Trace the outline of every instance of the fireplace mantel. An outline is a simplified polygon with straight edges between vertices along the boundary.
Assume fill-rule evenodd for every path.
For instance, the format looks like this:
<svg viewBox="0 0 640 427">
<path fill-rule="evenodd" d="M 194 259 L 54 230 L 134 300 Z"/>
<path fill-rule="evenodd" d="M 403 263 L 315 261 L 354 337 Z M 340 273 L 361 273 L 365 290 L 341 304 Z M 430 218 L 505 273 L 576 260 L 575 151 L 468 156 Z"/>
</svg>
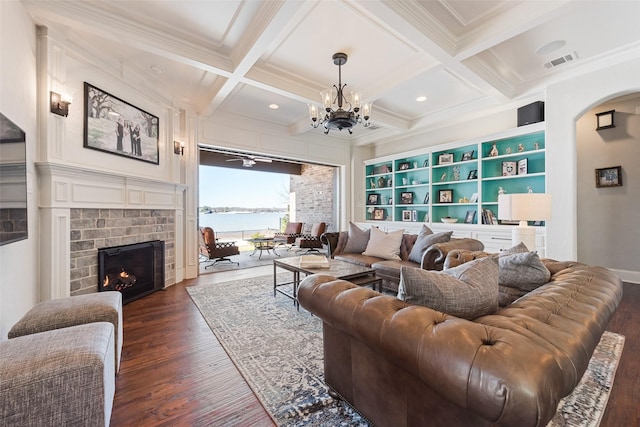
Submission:
<svg viewBox="0 0 640 427">
<path fill-rule="evenodd" d="M 175 245 L 177 250 L 183 247 L 184 233 L 183 227 L 185 191 L 188 187 L 182 184 L 141 177 L 126 176 L 122 174 L 95 170 L 67 164 L 47 162 L 36 162 L 39 193 L 40 239 L 40 266 L 41 300 L 66 297 L 70 295 L 70 251 L 70 229 L 71 209 L 130 209 L 175 210 Z"/>
</svg>

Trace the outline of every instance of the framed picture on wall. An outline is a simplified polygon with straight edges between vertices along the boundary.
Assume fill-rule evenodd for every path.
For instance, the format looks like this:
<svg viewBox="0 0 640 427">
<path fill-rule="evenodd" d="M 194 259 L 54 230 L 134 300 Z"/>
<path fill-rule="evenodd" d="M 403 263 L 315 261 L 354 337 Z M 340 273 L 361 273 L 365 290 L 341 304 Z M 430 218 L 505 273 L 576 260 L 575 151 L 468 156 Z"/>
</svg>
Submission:
<svg viewBox="0 0 640 427">
<path fill-rule="evenodd" d="M 621 166 L 614 167 L 602 168 L 595 170 L 596 178 L 596 188 L 607 187 L 622 186 L 622 179 Z"/>
<path fill-rule="evenodd" d="M 159 164 L 159 118 L 121 99 L 85 82 L 84 87 L 84 99 L 85 103 L 84 116 L 84 147 L 120 156 L 155 164 Z"/>
</svg>

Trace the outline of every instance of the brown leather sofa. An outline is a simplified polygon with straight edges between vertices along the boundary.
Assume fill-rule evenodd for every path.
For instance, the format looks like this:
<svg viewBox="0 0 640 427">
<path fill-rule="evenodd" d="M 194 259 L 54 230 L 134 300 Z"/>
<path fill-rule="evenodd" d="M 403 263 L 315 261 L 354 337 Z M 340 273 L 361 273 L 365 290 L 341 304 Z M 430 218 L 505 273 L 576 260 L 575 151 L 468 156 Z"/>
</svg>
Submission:
<svg viewBox="0 0 640 427">
<path fill-rule="evenodd" d="M 397 291 L 400 279 L 400 270 L 402 266 L 406 266 L 431 270 L 442 270 L 447 254 L 454 249 L 473 251 L 483 251 L 484 245 L 479 240 L 468 238 L 453 238 L 448 242 L 432 244 L 425 252 L 420 265 L 408 259 L 418 235 L 404 233 L 400 248 L 400 260 L 385 260 L 381 258 L 352 253 L 343 253 L 350 234 L 346 231 L 324 233 L 321 237 L 322 243 L 328 246 L 329 255 L 333 258 L 363 266 L 369 266 L 376 270 L 376 277 L 382 278 L 382 289 L 393 292 Z"/>
<path fill-rule="evenodd" d="M 298 295 L 300 304 L 323 320 L 325 380 L 328 386 L 379 427 L 392 426 L 545 426 L 555 413 L 559 400 L 570 393 L 578 383 L 606 326 L 622 298 L 622 281 L 608 269 L 575 263 L 556 263 L 549 268 L 553 274 L 549 282 L 492 315 L 484 316 L 471 321 L 458 318 L 425 307 L 412 305 L 387 295 L 324 275 L 310 275 L 301 284 Z"/>
</svg>

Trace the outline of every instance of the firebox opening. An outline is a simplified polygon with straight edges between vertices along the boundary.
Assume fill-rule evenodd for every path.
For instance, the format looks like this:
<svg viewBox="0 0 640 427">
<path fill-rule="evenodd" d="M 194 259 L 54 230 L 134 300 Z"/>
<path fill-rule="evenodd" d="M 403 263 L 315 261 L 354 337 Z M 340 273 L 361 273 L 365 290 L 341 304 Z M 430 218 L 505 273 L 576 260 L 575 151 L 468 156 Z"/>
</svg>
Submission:
<svg viewBox="0 0 640 427">
<path fill-rule="evenodd" d="M 120 291 L 123 295 L 123 304 L 127 303 L 164 288 L 164 242 L 158 240 L 146 242 L 100 249 L 98 251 L 98 291 Z"/>
</svg>

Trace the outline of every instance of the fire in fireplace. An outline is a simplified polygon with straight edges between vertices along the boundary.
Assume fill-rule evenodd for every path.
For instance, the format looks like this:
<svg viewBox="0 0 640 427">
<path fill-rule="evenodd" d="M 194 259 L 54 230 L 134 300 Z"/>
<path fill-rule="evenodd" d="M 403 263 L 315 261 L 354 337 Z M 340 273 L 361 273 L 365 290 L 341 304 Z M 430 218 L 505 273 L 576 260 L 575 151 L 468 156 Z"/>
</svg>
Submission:
<svg viewBox="0 0 640 427">
<path fill-rule="evenodd" d="M 98 249 L 98 291 L 120 291 L 123 295 L 123 304 L 127 303 L 164 288 L 164 241 L 157 240 L 148 242 Z"/>
</svg>

